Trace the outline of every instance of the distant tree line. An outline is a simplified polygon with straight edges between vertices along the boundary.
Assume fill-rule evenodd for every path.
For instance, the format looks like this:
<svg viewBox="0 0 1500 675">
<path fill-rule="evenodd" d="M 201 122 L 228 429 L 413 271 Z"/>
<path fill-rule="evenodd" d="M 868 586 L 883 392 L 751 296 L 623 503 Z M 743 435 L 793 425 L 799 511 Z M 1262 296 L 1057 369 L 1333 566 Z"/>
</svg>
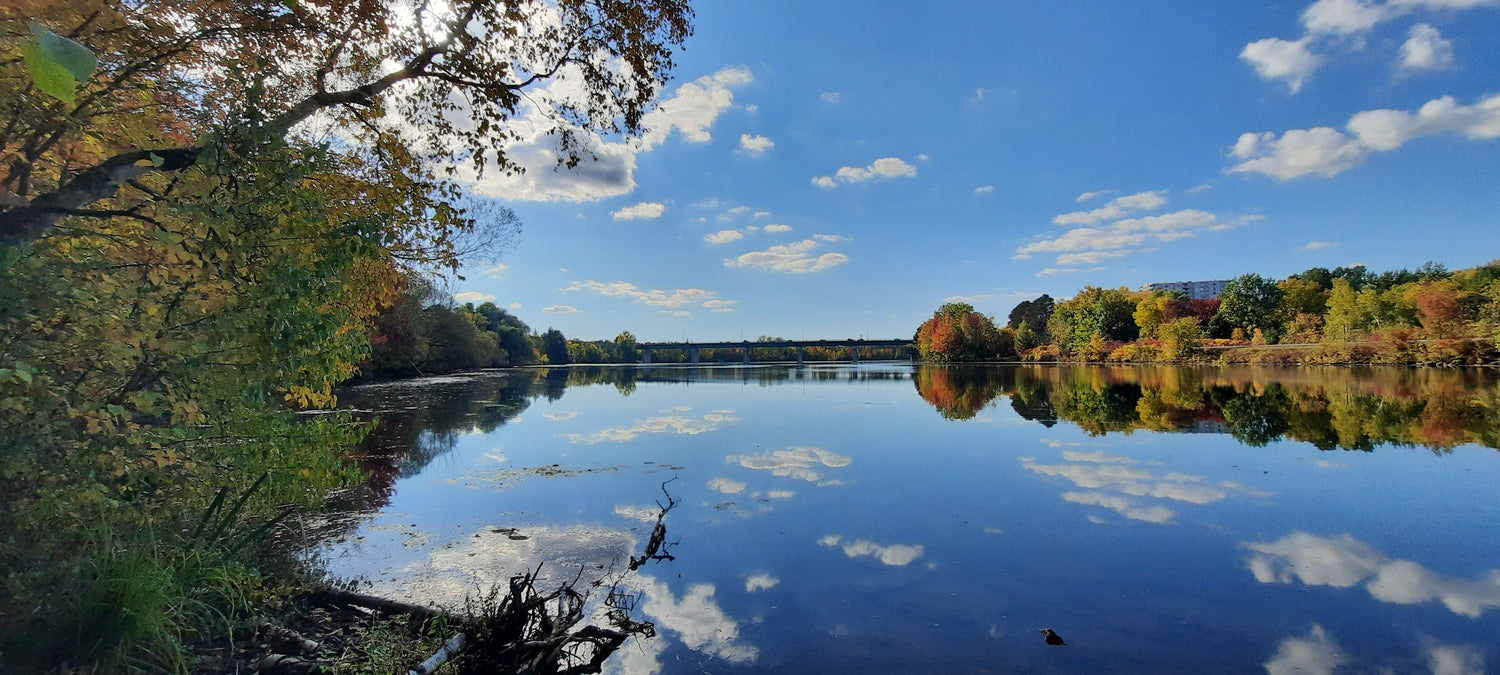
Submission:
<svg viewBox="0 0 1500 675">
<path fill-rule="evenodd" d="M 1017 304 L 1003 328 L 967 304 L 945 303 L 915 334 L 922 358 L 933 361 L 969 361 L 1020 358 L 1025 360 L 1138 361 L 1184 361 L 1202 357 L 1203 346 L 1299 344 L 1325 346 L 1318 359 L 1399 362 L 1471 362 L 1488 353 L 1500 337 L 1500 261 L 1455 272 L 1431 261 L 1418 268 L 1373 273 L 1359 265 L 1331 269 L 1315 267 L 1278 281 L 1251 272 L 1229 281 L 1217 299 L 1193 300 L 1176 291 L 1138 291 L 1087 286 L 1062 303 L 1046 295 Z"/>
</svg>

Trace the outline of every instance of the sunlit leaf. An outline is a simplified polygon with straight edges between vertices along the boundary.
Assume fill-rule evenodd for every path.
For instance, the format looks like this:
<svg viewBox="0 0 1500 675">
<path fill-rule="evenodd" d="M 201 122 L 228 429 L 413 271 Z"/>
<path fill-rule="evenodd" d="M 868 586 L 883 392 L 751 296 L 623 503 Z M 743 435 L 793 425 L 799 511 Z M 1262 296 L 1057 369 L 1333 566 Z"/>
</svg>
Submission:
<svg viewBox="0 0 1500 675">
<path fill-rule="evenodd" d="M 67 70 L 76 82 L 83 82 L 89 78 L 97 66 L 97 57 L 92 51 L 83 45 L 68 38 L 58 35 L 39 23 L 31 22 L 30 28 L 38 44 L 52 60 Z"/>
<path fill-rule="evenodd" d="M 26 40 L 21 43 L 23 57 L 26 62 L 33 81 L 40 90 L 70 104 L 75 103 L 74 89 L 76 81 L 72 74 L 62 65 L 52 58 L 40 44 L 31 40 Z"/>
</svg>

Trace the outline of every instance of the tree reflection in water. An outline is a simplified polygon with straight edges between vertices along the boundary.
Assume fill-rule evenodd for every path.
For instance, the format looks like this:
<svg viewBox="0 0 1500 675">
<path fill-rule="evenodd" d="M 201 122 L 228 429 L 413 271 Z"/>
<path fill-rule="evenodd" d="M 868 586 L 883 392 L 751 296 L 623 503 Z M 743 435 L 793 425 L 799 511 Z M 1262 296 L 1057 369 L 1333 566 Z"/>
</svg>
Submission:
<svg viewBox="0 0 1500 675">
<path fill-rule="evenodd" d="M 1166 432 L 1228 433 L 1244 444 L 1258 447 L 1282 439 L 1308 442 L 1323 450 L 1373 450 L 1377 444 L 1420 446 L 1442 453 L 1464 443 L 1500 448 L 1499 376 L 1491 371 L 1474 369 L 1221 367 L 1211 368 L 1120 366 L 921 366 L 912 379 L 920 395 L 946 419 L 970 420 L 1005 395 L 1020 417 L 1051 426 L 1059 419 L 1070 421 L 1092 435 L 1143 430 Z"/>
</svg>

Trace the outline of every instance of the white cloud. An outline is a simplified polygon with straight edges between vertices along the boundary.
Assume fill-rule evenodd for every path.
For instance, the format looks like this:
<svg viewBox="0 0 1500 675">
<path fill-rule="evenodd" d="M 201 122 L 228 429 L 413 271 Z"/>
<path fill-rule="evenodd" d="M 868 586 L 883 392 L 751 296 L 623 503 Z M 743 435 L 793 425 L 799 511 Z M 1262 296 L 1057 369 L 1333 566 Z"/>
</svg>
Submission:
<svg viewBox="0 0 1500 675">
<path fill-rule="evenodd" d="M 745 589 L 746 593 L 772 589 L 780 583 L 780 579 L 763 572 L 749 576 L 746 580 Z"/>
<path fill-rule="evenodd" d="M 839 103 L 841 99 L 841 93 L 834 91 L 832 92 L 824 92 L 820 94 L 820 99 L 826 103 L 834 104 Z"/>
<path fill-rule="evenodd" d="M 612 212 L 611 215 L 614 220 L 654 219 L 660 217 L 664 212 L 666 208 L 665 204 L 661 202 L 641 202 Z"/>
<path fill-rule="evenodd" d="M 1037 277 L 1044 277 L 1055 276 L 1061 274 L 1068 274 L 1075 273 L 1079 271 L 1077 268 L 1060 268 L 1046 267 L 1034 274 Z"/>
<path fill-rule="evenodd" d="M 1268 675 L 1332 675 L 1337 667 L 1349 661 L 1334 639 L 1327 635 L 1323 628 L 1317 624 L 1313 624 L 1308 636 L 1304 638 L 1289 637 L 1282 640 L 1275 655 L 1263 665 Z"/>
<path fill-rule="evenodd" d="M 851 237 L 844 235 L 836 235 L 816 233 L 812 235 L 814 239 L 824 242 L 831 242 L 829 243 L 849 241 L 853 239 Z"/>
<path fill-rule="evenodd" d="M 738 624 L 713 600 L 717 588 L 711 584 L 698 584 L 691 586 L 681 599 L 676 598 L 666 583 L 649 577 L 643 577 L 638 581 L 630 582 L 630 586 L 639 587 L 645 600 L 638 605 L 641 612 L 654 619 L 657 626 L 675 632 L 688 649 L 721 658 L 733 664 L 750 664 L 758 658 L 759 650 L 755 646 L 741 641 Z M 665 643 L 665 640 L 646 640 L 642 644 Z M 648 665 L 642 672 L 657 672 Z M 635 649 L 626 649 L 621 652 L 633 653 Z"/>
<path fill-rule="evenodd" d="M 839 183 L 852 184 L 865 182 L 877 179 L 887 179 L 899 177 L 912 177 L 918 174 L 915 166 L 895 157 L 879 158 L 866 167 L 843 166 L 832 176 L 815 177 L 812 182 L 819 187 L 828 188 L 834 187 Z"/>
<path fill-rule="evenodd" d="M 771 216 L 771 212 L 762 210 L 760 211 L 755 211 L 752 215 L 753 218 L 763 218 Z"/>
<path fill-rule="evenodd" d="M 1056 216 L 1053 220 L 1054 224 L 1063 226 L 1084 225 L 1092 225 L 1107 220 L 1121 218 L 1133 211 L 1151 211 L 1167 204 L 1166 190 L 1141 192 L 1116 198 L 1100 208 L 1089 211 L 1080 211 Z"/>
<path fill-rule="evenodd" d="M 794 229 L 791 226 L 783 224 L 771 224 L 764 226 L 763 231 L 770 233 L 781 233 L 790 232 Z"/>
<path fill-rule="evenodd" d="M 1275 542 L 1256 542 L 1243 544 L 1253 553 L 1246 566 L 1260 583 L 1290 583 L 1298 581 L 1306 585 L 1348 588 L 1364 582 L 1366 591 L 1375 599 L 1383 602 L 1406 605 L 1437 601 L 1456 614 L 1476 619 L 1489 610 L 1500 608 L 1500 569 L 1494 569 L 1474 580 L 1451 577 L 1434 572 L 1413 561 L 1391 558 L 1370 546 L 1346 534 L 1331 539 L 1302 532 L 1295 532 Z"/>
<path fill-rule="evenodd" d="M 820 245 L 810 238 L 804 240 L 783 245 L 774 245 L 765 250 L 748 252 L 733 259 L 724 258 L 724 265 L 731 267 L 743 267 L 798 274 L 819 272 L 849 262 L 849 257 L 843 253 L 829 252 L 815 257 L 810 253 Z"/>
<path fill-rule="evenodd" d="M 761 155 L 773 148 L 775 144 L 772 140 L 764 136 L 747 134 L 741 134 L 739 144 L 741 150 L 752 155 Z"/>
<path fill-rule="evenodd" d="M 902 544 L 882 545 L 866 540 L 844 540 L 841 535 L 831 534 L 820 538 L 818 544 L 827 547 L 841 547 L 845 555 L 850 558 L 869 557 L 877 559 L 883 564 L 889 566 L 906 566 L 924 555 L 925 550 L 923 545 L 908 545 Z"/>
<path fill-rule="evenodd" d="M 1332 247 L 1336 247 L 1339 242 L 1321 241 L 1311 241 L 1299 248 L 1298 250 L 1309 251 Z"/>
<path fill-rule="evenodd" d="M 509 305 L 509 309 L 519 310 L 523 309 L 522 303 L 518 302 L 514 302 Z"/>
<path fill-rule="evenodd" d="M 1315 174 L 1330 177 L 1361 164 L 1373 153 L 1393 150 L 1416 138 L 1451 133 L 1473 140 L 1485 140 L 1500 137 L 1500 94 L 1495 94 L 1470 105 L 1459 105 L 1453 97 L 1447 96 L 1429 101 L 1415 112 L 1385 109 L 1359 112 L 1352 116 L 1346 126 L 1348 134 L 1329 127 L 1285 131 L 1279 138 L 1272 132 L 1242 134 L 1229 155 L 1240 162 L 1226 170 L 1231 173 L 1260 173 L 1284 180 Z"/>
<path fill-rule="evenodd" d="M 977 195 L 989 193 L 993 192 L 995 188 L 993 185 L 985 185 L 977 187 L 973 190 L 973 194 Z"/>
<path fill-rule="evenodd" d="M 464 303 L 475 303 L 492 302 L 496 299 L 495 295 L 483 293 L 475 291 L 467 291 L 465 292 L 456 293 L 451 296 L 454 301 Z"/>
<path fill-rule="evenodd" d="M 567 412 L 547 412 L 543 413 L 543 417 L 554 421 L 566 421 L 578 416 L 579 413 L 575 411 L 569 411 Z"/>
<path fill-rule="evenodd" d="M 917 155 L 916 159 L 922 162 L 926 162 L 930 160 L 930 158 L 926 153 L 922 153 Z"/>
<path fill-rule="evenodd" d="M 821 448 L 801 446 L 793 446 L 754 455 L 728 455 L 726 461 L 739 464 L 743 468 L 768 471 L 774 476 L 791 478 L 815 483 L 821 481 L 823 476 L 817 467 L 840 468 L 849 466 L 852 462 L 852 457 L 840 455 Z"/>
<path fill-rule="evenodd" d="M 1323 64 L 1323 58 L 1308 50 L 1309 38 L 1305 37 L 1296 41 L 1289 41 L 1276 38 L 1268 38 L 1247 44 L 1240 54 L 1240 58 L 1252 65 L 1260 78 L 1267 81 L 1278 80 L 1286 83 L 1291 93 L 1297 93 L 1305 82 Z"/>
<path fill-rule="evenodd" d="M 490 278 L 498 280 L 502 278 L 504 272 L 507 268 L 507 266 L 503 264 L 496 264 L 496 265 L 483 271 L 483 273 L 490 277 Z"/>
<path fill-rule="evenodd" d="M 1098 191 L 1091 191 L 1080 194 L 1076 199 L 1076 203 L 1082 203 L 1093 200 L 1106 195 L 1116 192 L 1116 190 L 1102 190 Z"/>
<path fill-rule="evenodd" d="M 1305 9 L 1301 17 L 1301 22 L 1308 31 L 1317 33 L 1348 34 L 1366 31 L 1380 22 L 1393 17 L 1397 12 L 1405 13 L 1391 3 L 1369 2 L 1365 0 L 1318 0 Z"/>
<path fill-rule="evenodd" d="M 711 480 L 707 483 L 707 487 L 715 491 L 725 494 L 740 494 L 746 489 L 747 485 L 742 482 L 729 479 L 727 478 L 719 477 Z"/>
<path fill-rule="evenodd" d="M 1427 654 L 1428 665 L 1433 675 L 1485 675 L 1485 657 L 1483 651 L 1471 645 L 1447 645 L 1439 643 L 1430 637 L 1424 637 L 1422 641 Z"/>
<path fill-rule="evenodd" d="M 457 176 L 481 195 L 528 201 L 589 201 L 625 194 L 636 189 L 635 172 L 638 153 L 650 152 L 674 134 L 688 142 L 706 142 L 712 139 L 710 129 L 721 113 L 734 105 L 732 89 L 754 80 L 747 67 L 729 67 L 683 84 L 661 100 L 657 108 L 643 115 L 642 124 L 646 130 L 640 138 L 611 141 L 593 132 L 576 129 L 578 140 L 584 151 L 581 164 L 571 169 L 559 165 L 560 151 L 559 136 L 551 132 L 556 123 L 542 110 L 586 97 L 579 75 L 567 72 L 546 87 L 529 90 L 508 130 L 514 136 L 498 148 L 521 170 L 507 174 L 490 165 L 481 177 L 469 164 L 456 165 Z"/>
<path fill-rule="evenodd" d="M 658 310 L 658 313 L 661 314 L 679 317 L 684 317 L 691 316 L 692 312 L 685 310 Z M 721 310 L 712 310 L 716 312 Z"/>
<path fill-rule="evenodd" d="M 1194 194 L 1209 190 L 1212 186 L 1210 185 L 1212 184 L 1204 183 L 1185 190 L 1186 193 Z"/>
<path fill-rule="evenodd" d="M 667 307 L 681 307 L 694 304 L 699 304 L 704 307 L 720 307 L 738 302 L 721 298 L 716 291 L 697 288 L 680 288 L 669 291 L 659 289 L 643 290 L 633 283 L 621 281 L 607 283 L 592 280 L 576 283 L 558 290 L 567 291 L 585 291 L 608 297 L 619 297 L 630 298 L 633 302 L 650 306 Z"/>
<path fill-rule="evenodd" d="M 1112 251 L 1096 251 L 1077 253 L 1070 253 L 1059 255 L 1056 261 L 1057 265 L 1093 265 L 1108 259 L 1122 257 L 1134 251 L 1125 249 Z"/>
<path fill-rule="evenodd" d="M 1454 52 L 1452 43 L 1443 37 L 1438 29 L 1426 23 L 1421 23 L 1412 27 L 1409 32 L 1409 38 L 1399 49 L 1400 59 L 1399 68 L 1405 72 L 1446 70 L 1452 68 L 1454 63 Z"/>
<path fill-rule="evenodd" d="M 716 232 L 704 235 L 703 240 L 713 245 L 720 245 L 729 243 L 743 239 L 744 235 L 739 230 L 730 229 Z"/>
<path fill-rule="evenodd" d="M 1159 524 L 1169 523 L 1177 513 L 1169 508 L 1159 506 L 1147 507 L 1140 507 L 1136 501 L 1129 498 L 1097 492 L 1064 492 L 1061 497 L 1066 501 L 1086 505 L 1095 505 L 1110 509 L 1129 519 Z"/>
<path fill-rule="evenodd" d="M 973 305 L 996 296 L 989 294 L 977 294 L 979 295 L 965 296 L 961 295 L 955 296 L 950 296 L 942 300 L 943 304 L 952 303 L 964 303 Z"/>
<path fill-rule="evenodd" d="M 542 311 L 546 313 L 574 313 L 580 311 L 576 308 L 568 305 L 553 305 L 545 307 Z"/>
<path fill-rule="evenodd" d="M 697 435 L 717 430 L 719 424 L 738 420 L 734 417 L 716 413 L 693 418 L 678 414 L 651 417 L 637 421 L 632 426 L 607 428 L 588 434 L 569 433 L 561 436 L 574 443 L 593 444 L 603 442 L 630 442 L 642 434 L 672 433 L 686 435 Z"/>
</svg>

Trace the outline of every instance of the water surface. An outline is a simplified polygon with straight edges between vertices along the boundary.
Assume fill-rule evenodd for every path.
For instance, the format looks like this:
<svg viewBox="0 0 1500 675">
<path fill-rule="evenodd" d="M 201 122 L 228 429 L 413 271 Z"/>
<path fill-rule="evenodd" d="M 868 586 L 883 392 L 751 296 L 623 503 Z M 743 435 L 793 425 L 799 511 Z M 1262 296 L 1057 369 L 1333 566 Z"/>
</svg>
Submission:
<svg viewBox="0 0 1500 675">
<path fill-rule="evenodd" d="M 1497 377 L 1490 371 L 1311 368 L 988 367 L 942 368 L 869 363 L 817 366 L 590 368 L 510 371 L 363 387 L 343 400 L 381 421 L 365 448 L 372 482 L 314 548 L 337 576 L 363 579 L 369 592 L 423 603 L 460 604 L 466 595 L 540 563 L 553 581 L 620 571 L 644 544 L 666 491 L 681 502 L 667 517 L 671 556 L 621 576 L 660 636 L 631 642 L 609 662 L 615 672 L 1482 672 L 1500 656 L 1500 420 Z M 1069 645 L 1046 646 L 1040 628 L 1055 629 Z"/>
</svg>

